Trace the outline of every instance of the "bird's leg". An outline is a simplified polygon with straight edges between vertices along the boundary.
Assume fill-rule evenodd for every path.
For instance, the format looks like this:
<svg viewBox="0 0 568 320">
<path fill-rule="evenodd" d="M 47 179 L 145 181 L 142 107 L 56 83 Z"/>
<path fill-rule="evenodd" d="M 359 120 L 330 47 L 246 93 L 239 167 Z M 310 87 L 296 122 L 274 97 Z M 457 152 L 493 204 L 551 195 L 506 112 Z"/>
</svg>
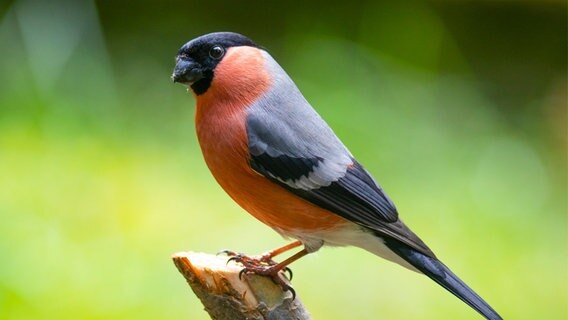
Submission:
<svg viewBox="0 0 568 320">
<path fill-rule="evenodd" d="M 302 245 L 302 241 L 297 240 L 296 241 L 275 249 L 266 252 L 260 255 L 256 256 L 248 256 L 242 253 L 238 253 L 234 251 L 228 250 L 223 250 L 217 253 L 220 254 L 226 254 L 230 257 L 227 262 L 233 261 L 238 262 L 246 266 L 251 266 L 255 265 L 260 266 L 270 266 L 277 265 L 277 262 L 273 261 L 272 258 L 285 252 Z M 282 270 L 289 273 L 289 279 L 291 280 L 293 276 L 292 270 L 285 266 Z"/>
<path fill-rule="evenodd" d="M 298 240 L 295 241 L 281 247 L 268 251 L 258 256 L 254 256 L 249 258 L 272 265 L 277 264 L 271 259 L 278 255 L 302 245 L 302 241 Z M 230 257 L 234 257 L 245 256 L 245 254 L 229 250 L 222 250 L 216 254 L 225 254 Z M 229 259 L 229 261 L 238 260 L 238 259 Z"/>
<path fill-rule="evenodd" d="M 259 259 L 264 262 L 266 262 L 270 264 L 276 264 L 274 263 L 270 263 L 273 262 L 272 258 L 283 253 L 288 251 L 294 248 L 298 247 L 302 245 L 302 242 L 299 240 L 297 240 L 293 242 L 283 246 L 266 252 L 260 255 Z"/>
<path fill-rule="evenodd" d="M 305 248 L 279 263 L 275 262 L 272 258 L 285 252 L 302 245 L 301 241 L 297 240 L 284 246 L 271 250 L 257 256 L 247 256 L 244 254 L 228 250 L 219 251 L 219 254 L 223 253 L 228 255 L 230 257 L 227 262 L 234 261 L 243 265 L 244 267 L 239 274 L 239 278 L 241 278 L 243 274 L 255 274 L 269 277 L 285 291 L 291 291 L 294 299 L 295 297 L 295 291 L 288 283 L 288 282 L 281 271 L 288 272 L 289 274 L 289 280 L 291 280 L 293 275 L 292 271 L 287 267 L 290 264 L 309 253 Z"/>
<path fill-rule="evenodd" d="M 294 300 L 296 298 L 295 290 L 289 285 L 287 280 L 283 277 L 283 273 L 280 272 L 287 269 L 289 270 L 287 266 L 293 262 L 308 254 L 307 248 L 306 250 L 305 248 L 279 263 L 275 264 L 259 263 L 259 260 L 245 259 L 234 259 L 244 265 L 244 267 L 239 274 L 239 278 L 241 278 L 242 274 L 255 274 L 270 277 L 274 283 L 278 285 L 285 291 L 291 291 Z M 294 242 L 288 246 L 296 244 Z M 286 251 L 291 248 L 288 248 L 283 250 Z M 292 274 L 290 270 L 290 277 Z M 299 245 L 295 245 L 294 247 Z"/>
<path fill-rule="evenodd" d="M 290 250 L 297 247 L 302 245 L 302 242 L 299 240 L 297 240 L 293 242 L 278 248 L 268 251 L 264 253 L 259 256 L 259 260 L 266 263 L 270 265 L 276 265 L 277 263 L 271 259 L 274 257 Z M 285 266 L 282 270 L 289 273 L 289 280 L 292 280 L 293 274 L 292 270 L 289 267 Z"/>
</svg>

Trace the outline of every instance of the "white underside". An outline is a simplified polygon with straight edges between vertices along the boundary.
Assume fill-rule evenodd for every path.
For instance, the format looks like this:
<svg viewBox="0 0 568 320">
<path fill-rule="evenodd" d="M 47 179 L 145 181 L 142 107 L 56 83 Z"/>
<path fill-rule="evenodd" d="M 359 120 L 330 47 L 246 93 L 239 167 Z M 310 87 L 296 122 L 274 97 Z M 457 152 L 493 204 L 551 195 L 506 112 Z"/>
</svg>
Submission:
<svg viewBox="0 0 568 320">
<path fill-rule="evenodd" d="M 283 232 L 280 230 L 275 230 L 285 237 L 294 238 L 302 241 L 306 249 L 311 253 L 320 249 L 323 245 L 336 246 L 355 246 L 361 248 L 387 260 L 394 262 L 407 268 L 414 271 L 419 272 L 418 270 L 396 254 L 385 245 L 383 240 L 369 232 L 364 231 L 363 227 L 353 224 L 342 226 L 332 230 L 310 231 L 309 235 L 304 232 Z"/>
</svg>

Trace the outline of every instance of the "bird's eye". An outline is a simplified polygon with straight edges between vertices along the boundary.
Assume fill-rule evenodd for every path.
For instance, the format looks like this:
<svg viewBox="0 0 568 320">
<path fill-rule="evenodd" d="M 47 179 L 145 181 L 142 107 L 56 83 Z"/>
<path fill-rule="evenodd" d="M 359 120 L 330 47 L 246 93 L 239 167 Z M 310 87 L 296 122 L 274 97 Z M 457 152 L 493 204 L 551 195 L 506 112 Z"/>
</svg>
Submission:
<svg viewBox="0 0 568 320">
<path fill-rule="evenodd" d="M 219 59 L 224 55 L 225 51 L 221 46 L 216 45 L 211 48 L 209 52 L 210 57 L 217 60 Z"/>
</svg>

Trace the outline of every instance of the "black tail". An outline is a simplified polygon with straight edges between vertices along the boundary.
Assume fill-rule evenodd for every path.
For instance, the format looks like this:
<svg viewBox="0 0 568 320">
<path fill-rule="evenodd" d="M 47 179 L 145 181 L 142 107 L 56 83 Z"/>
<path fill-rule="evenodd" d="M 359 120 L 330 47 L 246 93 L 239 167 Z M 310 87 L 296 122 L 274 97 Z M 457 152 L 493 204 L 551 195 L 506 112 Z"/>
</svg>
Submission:
<svg viewBox="0 0 568 320">
<path fill-rule="evenodd" d="M 413 266 L 470 306 L 481 314 L 487 319 L 492 320 L 502 320 L 502 317 L 478 295 L 454 274 L 451 270 L 438 260 L 425 255 L 395 240 L 384 240 L 387 247 Z"/>
</svg>

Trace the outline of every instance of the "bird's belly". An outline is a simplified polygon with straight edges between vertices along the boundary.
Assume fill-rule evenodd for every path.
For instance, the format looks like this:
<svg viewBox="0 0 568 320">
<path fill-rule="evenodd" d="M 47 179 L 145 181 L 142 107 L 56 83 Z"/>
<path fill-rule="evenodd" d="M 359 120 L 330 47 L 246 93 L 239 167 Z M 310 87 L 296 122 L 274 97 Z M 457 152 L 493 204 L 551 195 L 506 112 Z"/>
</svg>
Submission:
<svg viewBox="0 0 568 320">
<path fill-rule="evenodd" d="M 252 170 L 249 164 L 249 157 L 246 130 L 244 126 L 244 121 L 229 121 L 225 118 L 217 118 L 210 123 L 202 122 L 198 128 L 198 137 L 206 163 L 216 180 L 235 202 L 259 220 L 284 235 L 299 238 L 304 234 L 322 233 L 344 226 L 348 221 L 297 196 Z M 200 130 L 204 125 L 208 126 L 207 130 Z"/>
</svg>

